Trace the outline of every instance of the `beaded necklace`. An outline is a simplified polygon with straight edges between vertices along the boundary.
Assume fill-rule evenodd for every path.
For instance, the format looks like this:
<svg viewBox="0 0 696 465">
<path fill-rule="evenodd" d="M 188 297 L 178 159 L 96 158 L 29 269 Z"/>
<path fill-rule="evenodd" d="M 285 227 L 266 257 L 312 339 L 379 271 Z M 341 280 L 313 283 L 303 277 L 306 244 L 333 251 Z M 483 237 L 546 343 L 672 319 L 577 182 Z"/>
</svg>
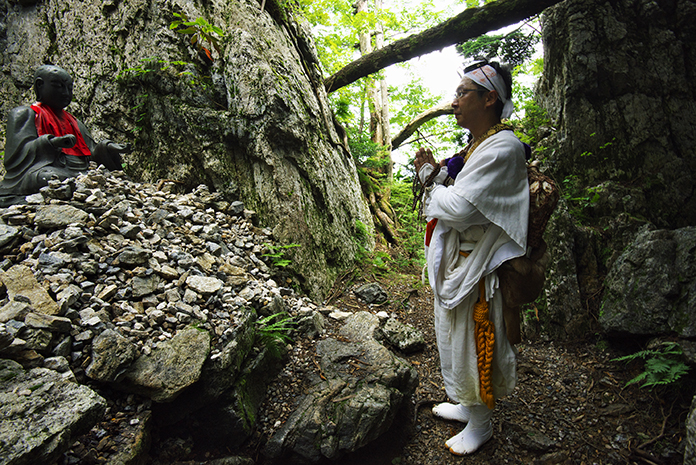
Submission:
<svg viewBox="0 0 696 465">
<path fill-rule="evenodd" d="M 465 154 L 464 157 L 465 164 L 470 157 L 479 145 L 488 138 L 497 133 L 504 130 L 513 130 L 512 126 L 502 123 L 497 123 L 490 128 L 479 138 L 471 142 L 464 150 Z"/>
</svg>

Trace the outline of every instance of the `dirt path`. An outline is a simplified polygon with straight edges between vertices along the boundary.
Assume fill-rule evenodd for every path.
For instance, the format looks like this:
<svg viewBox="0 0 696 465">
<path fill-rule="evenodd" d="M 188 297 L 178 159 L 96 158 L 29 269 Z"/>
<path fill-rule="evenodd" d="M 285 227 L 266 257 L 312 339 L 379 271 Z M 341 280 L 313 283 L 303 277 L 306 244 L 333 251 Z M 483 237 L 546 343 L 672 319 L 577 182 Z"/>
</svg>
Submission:
<svg viewBox="0 0 696 465">
<path fill-rule="evenodd" d="M 390 304 L 379 308 L 370 308 L 356 299 L 351 291 L 356 285 L 345 285 L 345 291 L 331 303 L 341 309 L 377 311 L 382 310 L 396 314 L 400 320 L 421 330 L 426 338 L 426 350 L 410 356 L 402 355 L 416 367 L 420 376 L 420 384 L 411 401 L 410 411 L 385 438 L 363 452 L 345 460 L 343 464 L 397 464 L 420 465 L 451 464 L 682 464 L 686 418 L 696 383 L 693 376 L 685 379 L 681 389 L 657 390 L 640 389 L 635 385 L 625 387 L 626 382 L 642 371 L 642 363 L 625 364 L 611 360 L 626 353 L 602 343 L 556 343 L 552 341 L 527 341 L 518 345 L 518 384 L 513 394 L 499 401 L 494 416 L 494 437 L 473 455 L 464 458 L 453 456 L 443 445 L 447 439 L 461 430 L 462 425 L 437 419 L 431 413 L 432 404 L 445 400 L 433 327 L 432 296 L 428 286 L 414 291 L 415 284 L 406 279 L 379 280 L 392 298 Z"/>
<path fill-rule="evenodd" d="M 493 419 L 494 435 L 478 452 L 466 457 L 455 457 L 443 446 L 446 440 L 460 431 L 463 425 L 433 418 L 431 406 L 445 400 L 433 327 L 432 300 L 430 289 L 419 285 L 414 275 L 392 275 L 385 277 L 369 276 L 389 293 L 391 300 L 383 306 L 368 306 L 354 297 L 352 290 L 365 282 L 351 282 L 348 277 L 337 283 L 329 303 L 340 310 L 353 312 L 364 310 L 376 313 L 383 310 L 422 331 L 426 340 L 425 350 L 412 355 L 399 354 L 412 363 L 419 373 L 420 383 L 408 405 L 389 431 L 374 443 L 340 461 L 335 465 L 433 465 L 472 464 L 476 465 L 529 464 L 549 465 L 553 464 L 596 465 L 610 464 L 665 465 L 682 464 L 686 418 L 696 386 L 696 377 L 689 375 L 679 388 L 647 390 L 626 383 L 642 371 L 643 363 L 616 362 L 611 359 L 636 351 L 594 342 L 561 343 L 545 340 L 526 341 L 518 345 L 518 384 L 512 395 L 498 401 Z M 266 465 L 262 452 L 266 439 L 284 423 L 309 387 L 307 381 L 317 370 L 315 339 L 295 340 L 286 366 L 269 387 L 266 399 L 257 416 L 258 422 L 254 434 L 245 444 L 243 455 L 254 458 L 256 465 Z M 230 451 L 199 451 L 187 456 L 201 461 L 227 455 Z M 331 337 L 342 325 L 327 318 L 327 332 L 322 337 Z"/>
</svg>

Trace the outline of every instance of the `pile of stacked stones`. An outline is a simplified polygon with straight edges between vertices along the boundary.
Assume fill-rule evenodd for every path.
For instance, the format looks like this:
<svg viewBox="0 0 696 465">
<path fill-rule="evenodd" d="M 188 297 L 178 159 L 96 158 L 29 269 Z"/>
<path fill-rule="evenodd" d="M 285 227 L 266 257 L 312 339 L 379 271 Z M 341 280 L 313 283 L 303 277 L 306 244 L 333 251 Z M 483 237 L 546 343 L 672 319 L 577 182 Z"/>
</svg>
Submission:
<svg viewBox="0 0 696 465">
<path fill-rule="evenodd" d="M 0 210 L 0 398 L 8 415 L 7 429 L 0 428 L 0 442 L 14 458 L 41 457 L 41 463 L 51 463 L 65 451 L 65 463 L 102 462 L 127 463 L 145 451 L 151 415 L 156 410 L 160 424 L 174 424 L 198 409 L 209 424 L 201 431 L 224 434 L 223 444 L 241 444 L 251 431 L 246 418 L 239 417 L 235 398 L 254 399 L 240 411 L 257 410 L 273 371 L 263 352 L 253 349 L 256 317 L 287 312 L 297 326 L 292 338 L 326 337 L 324 315 L 337 322 L 352 315 L 329 306 L 320 308 L 288 287 L 279 286 L 273 278 L 272 231 L 254 226 L 254 212 L 246 210 L 241 202 L 228 202 L 202 185 L 187 194 L 176 193 L 176 182 L 163 182 L 156 186 L 131 182 L 124 174 L 94 166 L 87 172 L 66 181 L 53 181 L 25 203 Z M 361 348 L 355 355 L 367 357 L 366 347 L 375 347 L 374 353 L 361 372 L 363 381 L 339 379 L 345 368 L 337 369 L 329 383 L 334 391 L 322 394 L 323 384 L 312 387 L 320 398 L 354 398 L 338 428 L 348 440 L 325 439 L 333 444 L 327 458 L 353 451 L 384 432 L 417 382 L 417 372 L 372 339 L 383 316 L 360 312 L 352 317 L 354 326 L 371 327 L 350 346 Z M 297 421 L 305 411 L 298 412 L 276 442 L 271 455 L 303 454 L 307 441 L 296 440 L 307 425 Z M 422 336 L 390 319 L 384 326 L 383 336 L 403 353 L 422 348 Z M 57 398 L 73 399 L 84 418 L 65 419 L 61 410 L 48 415 Z M 106 400 L 83 388 L 79 400 L 73 390 L 86 384 L 104 393 L 110 387 L 129 393 L 127 398 L 112 392 Z M 331 417 L 336 401 L 320 405 L 316 418 Z M 33 424 L 37 429 L 33 443 L 25 444 L 19 435 Z M 258 371 L 251 382 L 237 377 L 246 372 L 246 361 Z M 328 375 L 334 352 L 319 355 Z M 304 352 L 321 373 L 314 349 Z M 239 386 L 247 390 L 236 396 L 220 395 Z M 220 408 L 215 399 L 231 400 L 231 408 Z M 284 419 L 292 406 L 283 403 Z M 62 372 L 61 384 L 50 377 Z M 368 404 L 372 417 L 361 414 Z M 65 400 L 67 410 L 73 411 L 72 403 Z M 218 414 L 212 422 L 206 415 L 214 413 Z M 62 438 L 59 448 L 52 440 Z M 375 392 L 384 394 L 378 403 Z"/>
<path fill-rule="evenodd" d="M 272 280 L 269 267 L 264 261 L 272 233 L 253 225 L 253 212 L 246 210 L 241 202 L 228 203 L 202 185 L 186 195 L 175 193 L 176 183 L 160 183 L 158 187 L 131 182 L 122 172 L 111 172 L 92 166 L 88 172 L 63 182 L 53 181 L 38 194 L 28 197 L 27 203 L 0 210 L 0 262 L 3 298 L 0 302 L 0 357 L 16 360 L 25 367 L 49 366 L 81 380 L 89 366 L 92 340 L 107 328 L 118 331 L 145 355 L 193 323 L 211 334 L 211 358 L 215 355 L 233 333 L 244 307 L 253 307 L 264 313 L 312 311 L 314 306 Z"/>
</svg>

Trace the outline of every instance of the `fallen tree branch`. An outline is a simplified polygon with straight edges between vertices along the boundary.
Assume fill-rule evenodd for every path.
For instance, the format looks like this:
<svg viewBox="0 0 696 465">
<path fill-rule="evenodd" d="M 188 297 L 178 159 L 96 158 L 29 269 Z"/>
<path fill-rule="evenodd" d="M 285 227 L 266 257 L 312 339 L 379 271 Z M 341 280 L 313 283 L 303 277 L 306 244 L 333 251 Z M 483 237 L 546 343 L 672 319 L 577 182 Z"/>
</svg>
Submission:
<svg viewBox="0 0 696 465">
<path fill-rule="evenodd" d="M 392 150 L 394 150 L 400 146 L 405 141 L 423 124 L 431 120 L 440 116 L 453 113 L 453 110 L 451 106 L 451 102 L 447 102 L 429 109 L 418 115 L 401 130 L 392 140 Z"/>
<path fill-rule="evenodd" d="M 374 52 L 365 55 L 349 64 L 324 81 L 327 93 L 331 93 L 366 76 L 396 63 L 404 62 L 416 57 L 435 51 L 454 44 L 461 43 L 490 31 L 499 29 L 505 26 L 516 23 L 541 12 L 562 0 L 499 0 L 479 8 L 468 8 L 458 15 L 423 32 L 394 42 Z"/>
</svg>

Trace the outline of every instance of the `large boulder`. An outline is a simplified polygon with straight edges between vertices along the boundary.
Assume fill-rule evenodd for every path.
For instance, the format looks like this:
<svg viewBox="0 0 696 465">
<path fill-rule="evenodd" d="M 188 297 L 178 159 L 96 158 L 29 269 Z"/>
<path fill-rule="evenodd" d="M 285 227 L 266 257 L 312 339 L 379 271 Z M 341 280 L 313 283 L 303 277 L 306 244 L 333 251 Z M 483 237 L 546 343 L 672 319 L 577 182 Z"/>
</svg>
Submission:
<svg viewBox="0 0 696 465">
<path fill-rule="evenodd" d="M 26 464 L 54 463 L 71 445 L 74 438 L 90 430 L 104 415 L 106 408 L 106 401 L 88 387 L 68 381 L 58 372 L 44 368 L 34 368 L 27 372 L 16 362 L 0 359 L 0 440 L 0 457 L 3 464 L 21 465 Z"/>
<path fill-rule="evenodd" d="M 696 251 L 696 226 L 672 231 L 664 230 L 645 231 L 638 235 L 636 239 L 615 262 L 605 281 L 605 290 L 599 320 L 604 332 L 637 335 L 675 334 L 689 339 L 696 336 L 696 314 L 692 311 L 696 305 L 696 263 L 694 255 Z"/>
<path fill-rule="evenodd" d="M 118 380 L 127 370 L 138 355 L 136 346 L 125 337 L 115 330 L 111 329 L 107 329 L 94 338 L 92 344 L 92 355 L 90 364 L 86 369 L 86 375 L 94 380 L 106 382 L 113 382 Z"/>
<path fill-rule="evenodd" d="M 373 338 L 379 326 L 379 318 L 367 312 L 359 312 L 350 317 L 340 332 L 341 340 L 330 338 L 321 340 L 317 346 L 323 380 L 319 379 L 285 424 L 269 440 L 265 452 L 271 458 L 287 457 L 291 460 L 297 460 L 316 463 L 326 459 L 337 459 L 364 446 L 377 438 L 389 429 L 398 411 L 414 390 L 418 382 L 417 373 L 408 363 L 393 354 Z"/>
<path fill-rule="evenodd" d="M 178 423 L 196 425 L 191 431 L 197 441 L 217 448 L 221 443 L 230 448 L 237 447 L 249 437 L 255 427 L 257 411 L 266 394 L 266 388 L 276 374 L 282 362 L 282 358 L 273 357 L 265 350 L 256 351 L 253 346 L 256 341 L 256 312 L 250 308 L 245 308 L 235 328 L 227 334 L 230 341 L 205 361 L 198 380 L 170 404 L 156 405 L 154 411 L 160 424 L 167 425 Z"/>
<path fill-rule="evenodd" d="M 187 388 L 198 381 L 203 365 L 207 358 L 210 350 L 210 336 L 208 332 L 194 328 L 190 328 L 179 332 L 168 341 L 160 344 L 148 355 L 141 355 L 128 369 L 124 375 L 123 386 L 128 389 L 146 396 L 157 402 L 171 402 Z"/>
<path fill-rule="evenodd" d="M 0 115 L 4 118 L 11 108 L 33 102 L 33 71 L 42 63 L 53 62 L 73 74 L 75 99 L 68 109 L 84 121 L 97 141 L 106 138 L 133 143 L 133 152 L 125 157 L 126 172 L 144 181 L 173 180 L 190 189 L 203 184 L 233 200 L 242 200 L 249 210 L 255 211 L 260 222 L 271 228 L 279 244 L 301 244 L 286 253 L 303 286 L 316 298 L 326 294 L 340 269 L 351 263 L 360 245 L 354 239 L 364 224 L 370 230 L 373 223 L 359 185 L 355 165 L 336 129 L 324 88 L 319 62 L 307 23 L 282 2 L 247 0 L 228 2 L 204 2 L 181 0 L 105 2 L 94 0 L 50 0 L 39 2 L 3 2 L 3 32 L 0 36 L 0 58 L 5 72 L 0 75 Z M 219 53 L 201 38 L 212 51 L 212 62 L 198 53 L 189 36 L 170 29 L 176 13 L 184 14 L 193 21 L 198 19 L 222 29 Z"/>
</svg>

